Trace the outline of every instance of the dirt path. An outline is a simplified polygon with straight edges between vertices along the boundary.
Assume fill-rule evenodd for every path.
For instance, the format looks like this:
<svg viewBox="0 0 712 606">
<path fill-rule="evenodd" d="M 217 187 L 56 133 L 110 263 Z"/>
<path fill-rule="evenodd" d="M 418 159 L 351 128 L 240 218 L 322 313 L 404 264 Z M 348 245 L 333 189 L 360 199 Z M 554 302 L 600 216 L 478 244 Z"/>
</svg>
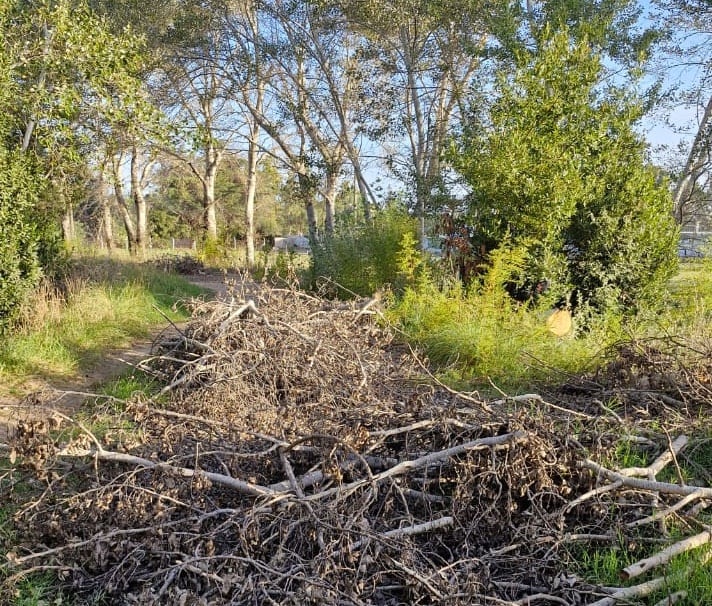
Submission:
<svg viewBox="0 0 712 606">
<path fill-rule="evenodd" d="M 49 407 L 69 415 L 75 412 L 86 400 L 86 393 L 91 393 L 99 387 L 125 374 L 143 360 L 150 356 L 152 348 L 157 339 L 167 330 L 174 330 L 171 326 L 157 328 L 148 338 L 138 340 L 126 347 L 107 351 L 100 361 L 76 376 L 60 381 L 50 382 L 42 378 L 33 378 L 25 382 L 19 389 L 24 396 L 4 395 L 0 394 L 0 445 L 6 444 L 20 421 L 45 418 Z M 216 298 L 226 298 L 229 292 L 229 284 L 220 276 L 201 275 L 185 277 L 191 283 L 214 293 Z"/>
</svg>

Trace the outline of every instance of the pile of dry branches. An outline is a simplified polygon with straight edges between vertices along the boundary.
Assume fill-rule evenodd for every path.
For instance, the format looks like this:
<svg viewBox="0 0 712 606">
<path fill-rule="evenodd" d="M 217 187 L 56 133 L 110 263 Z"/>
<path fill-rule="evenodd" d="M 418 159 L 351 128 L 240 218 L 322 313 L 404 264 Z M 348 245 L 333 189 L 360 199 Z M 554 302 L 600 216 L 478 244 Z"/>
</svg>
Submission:
<svg viewBox="0 0 712 606">
<path fill-rule="evenodd" d="M 97 402 L 97 416 L 112 410 L 112 424 L 98 430 L 69 419 L 58 433 L 36 423 L 22 426 L 12 453 L 39 477 L 47 489 L 17 512 L 15 523 L 21 542 L 8 556 L 6 587 L 32 570 L 52 570 L 79 595 L 98 596 L 117 604 L 606 604 L 663 588 L 655 579 L 629 589 L 591 587 L 576 577 L 571 568 L 583 544 L 659 540 L 658 523 L 712 498 L 712 490 L 655 482 L 655 474 L 677 457 L 687 441 L 650 445 L 663 454 L 649 469 L 613 471 L 596 464 L 615 444 L 602 439 L 620 419 L 552 406 L 533 394 L 484 403 L 473 394 L 455 393 L 435 380 L 411 351 L 395 342 L 370 300 L 351 304 L 332 303 L 295 291 L 271 289 L 227 302 L 200 303 L 188 328 L 164 339 L 144 367 L 166 385 L 151 400 L 139 395 L 125 403 L 108 398 Z M 625 573 L 634 577 L 671 557 L 664 552 Z M 699 546 L 710 538 L 700 527 L 678 551 Z"/>
</svg>

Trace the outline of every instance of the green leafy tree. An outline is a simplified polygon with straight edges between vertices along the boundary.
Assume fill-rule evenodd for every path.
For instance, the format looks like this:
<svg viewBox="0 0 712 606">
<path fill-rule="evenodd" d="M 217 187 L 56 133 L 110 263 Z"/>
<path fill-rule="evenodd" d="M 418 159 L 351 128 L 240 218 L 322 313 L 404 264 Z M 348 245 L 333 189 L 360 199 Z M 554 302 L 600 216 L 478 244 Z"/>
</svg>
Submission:
<svg viewBox="0 0 712 606">
<path fill-rule="evenodd" d="M 601 58 L 585 40 L 573 43 L 566 28 L 556 33 L 549 32 L 541 53 L 527 60 L 511 79 L 501 76 L 496 84 L 497 97 L 488 114 L 471 116 L 452 154 L 453 162 L 473 191 L 469 198 L 470 221 L 477 231 L 479 240 L 491 247 L 507 245 L 524 246 L 528 259 L 516 278 L 518 285 L 531 288 L 545 278 L 559 295 L 575 293 L 577 301 L 602 309 L 614 306 L 629 309 L 653 300 L 675 268 L 677 233 L 671 214 L 671 198 L 665 186 L 657 184 L 654 170 L 644 163 L 645 145 L 633 127 L 642 114 L 636 97 L 616 88 L 603 86 Z"/>
<path fill-rule="evenodd" d="M 140 41 L 128 33 L 122 36 L 111 35 L 105 22 L 95 16 L 81 0 L 40 0 L 24 2 L 0 0 L 0 36 L 3 42 L 0 52 L 0 240 L 0 326 L 8 327 L 26 293 L 32 288 L 48 263 L 59 256 L 57 233 L 59 215 L 64 214 L 63 226 L 69 231 L 73 225 L 72 206 L 82 185 L 94 138 L 119 122 L 139 121 L 147 109 L 140 95 L 141 83 L 135 76 L 141 65 Z"/>
</svg>

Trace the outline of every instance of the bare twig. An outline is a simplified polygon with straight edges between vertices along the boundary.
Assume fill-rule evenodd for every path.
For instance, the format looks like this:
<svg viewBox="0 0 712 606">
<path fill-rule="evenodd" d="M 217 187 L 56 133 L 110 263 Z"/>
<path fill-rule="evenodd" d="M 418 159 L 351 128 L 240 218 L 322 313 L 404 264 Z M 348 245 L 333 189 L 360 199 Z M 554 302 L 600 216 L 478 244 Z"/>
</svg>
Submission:
<svg viewBox="0 0 712 606">
<path fill-rule="evenodd" d="M 634 467 L 622 469 L 618 473 L 627 476 L 649 477 L 652 475 L 654 478 L 667 465 L 674 460 L 675 456 L 684 449 L 688 442 L 688 438 L 684 435 L 681 435 L 674 440 L 667 450 L 662 453 L 652 464 L 647 467 Z"/>
</svg>

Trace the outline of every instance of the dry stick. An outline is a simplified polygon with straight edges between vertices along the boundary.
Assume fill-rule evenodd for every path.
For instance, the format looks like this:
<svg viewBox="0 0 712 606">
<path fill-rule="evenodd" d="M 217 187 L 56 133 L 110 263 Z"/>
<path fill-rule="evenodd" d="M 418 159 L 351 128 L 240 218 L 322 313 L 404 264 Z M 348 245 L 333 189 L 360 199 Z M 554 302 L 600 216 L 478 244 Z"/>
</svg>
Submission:
<svg viewBox="0 0 712 606">
<path fill-rule="evenodd" d="M 601 599 L 588 605 L 589 606 L 615 606 L 617 601 L 646 596 L 665 587 L 667 580 L 663 577 L 659 577 L 631 587 L 621 588 L 616 590 L 609 596 Z"/>
<path fill-rule="evenodd" d="M 670 507 L 644 518 L 636 520 L 627 524 L 627 527 L 632 528 L 640 526 L 654 522 L 658 520 L 663 519 L 686 506 L 687 504 L 703 497 L 703 493 L 697 491 L 685 497 Z"/>
<path fill-rule="evenodd" d="M 147 412 L 153 414 L 202 423 L 209 426 L 218 426 L 234 428 L 234 424 L 229 422 L 218 420 L 220 419 L 210 419 L 190 414 L 177 412 L 170 410 L 151 407 L 147 407 Z M 307 447 L 293 446 L 289 443 L 272 436 L 258 432 L 251 431 L 240 427 L 238 430 L 240 434 L 247 434 L 253 437 L 271 442 L 275 445 L 269 451 L 265 451 L 265 454 L 274 448 L 281 447 L 288 448 L 292 450 L 311 450 Z"/>
<path fill-rule="evenodd" d="M 92 449 L 64 449 L 57 452 L 57 456 L 70 457 L 94 457 L 99 460 L 121 462 L 151 469 L 156 469 L 165 471 L 185 477 L 204 477 L 217 484 L 231 488 L 242 493 L 254 496 L 278 496 L 277 492 L 267 487 L 243 481 L 226 475 L 176 466 L 166 463 L 158 463 L 137 456 L 105 450 L 102 448 Z"/>
<path fill-rule="evenodd" d="M 688 594 L 686 591 L 678 591 L 668 596 L 655 604 L 654 606 L 672 606 L 682 600 L 686 598 Z"/>
<path fill-rule="evenodd" d="M 546 406 L 573 416 L 590 420 L 594 419 L 594 416 L 564 407 L 548 402 L 540 395 L 531 393 L 517 396 L 509 396 L 505 398 L 491 402 L 492 405 L 501 405 L 509 401 L 518 402 L 534 401 Z"/>
<path fill-rule="evenodd" d="M 507 396 L 504 398 L 490 402 L 490 405 L 502 405 L 508 402 L 521 402 L 534 401 L 549 407 L 574 416 L 591 420 L 595 418 L 591 415 L 586 414 L 550 403 L 544 400 L 542 396 L 538 394 L 531 393 L 514 396 Z"/>
<path fill-rule="evenodd" d="M 570 606 L 570 602 L 562 598 L 545 593 L 542 592 L 524 597 L 512 603 L 517 606 L 528 606 L 533 603 L 540 600 L 545 600 L 548 602 L 553 602 L 561 604 L 565 606 Z"/>
<path fill-rule="evenodd" d="M 475 440 L 446 449 L 428 454 L 413 460 L 404 461 L 385 471 L 375 475 L 371 478 L 357 480 L 348 484 L 340 486 L 309 496 L 306 500 L 319 500 L 340 493 L 356 489 L 369 484 L 379 482 L 390 477 L 396 476 L 458 455 L 471 450 L 481 449 L 493 446 L 503 445 L 522 440 L 527 434 L 523 431 L 517 431 L 508 434 Z"/>
<path fill-rule="evenodd" d="M 673 557 L 680 554 L 704 545 L 712 540 L 712 533 L 706 530 L 703 532 L 678 542 L 670 546 L 651 557 L 646 558 L 628 566 L 621 571 L 621 577 L 625 580 L 639 576 L 653 568 L 666 563 Z"/>
<path fill-rule="evenodd" d="M 688 443 L 688 439 L 685 435 L 681 435 L 674 440 L 667 450 L 662 453 L 652 464 L 647 467 L 634 467 L 622 469 L 618 472 L 623 475 L 628 476 L 649 477 L 650 475 L 655 476 L 676 457 Z"/>
<path fill-rule="evenodd" d="M 241 318 L 248 311 L 255 315 L 260 315 L 260 314 L 253 300 L 251 299 L 236 310 L 230 313 L 228 317 L 221 323 L 218 329 L 212 337 L 214 340 L 221 336 L 226 329 L 237 319 Z"/>
<path fill-rule="evenodd" d="M 123 536 L 127 536 L 149 532 L 153 532 L 158 528 L 163 528 L 178 524 L 184 520 L 175 520 L 161 525 L 156 525 L 140 528 L 121 529 L 109 532 L 102 535 L 95 536 L 89 539 L 75 542 L 49 549 L 36 553 L 32 553 L 25 556 L 19 557 L 12 553 L 5 554 L 9 563 L 13 565 L 18 565 L 31 560 L 39 558 L 43 558 L 60 553 L 68 549 L 72 549 Z"/>
<path fill-rule="evenodd" d="M 443 594 L 438 591 L 430 582 L 416 571 L 408 567 L 399 561 L 389 556 L 386 556 L 390 563 L 421 584 L 435 597 L 442 602 L 444 598 Z"/>
<path fill-rule="evenodd" d="M 616 481 L 612 483 L 589 491 L 580 496 L 566 505 L 563 512 L 566 513 L 587 500 L 596 496 L 618 489 L 623 485 L 623 481 Z"/>
<path fill-rule="evenodd" d="M 305 495 L 296 478 L 291 464 L 287 457 L 285 451 L 280 451 L 280 457 L 284 470 L 287 475 L 293 491 L 300 499 L 304 499 Z M 319 524 L 319 519 L 311 505 L 311 503 L 306 502 L 305 505 L 317 526 L 317 541 L 321 551 L 325 551 L 325 544 L 322 527 Z"/>
<path fill-rule="evenodd" d="M 343 463 L 338 465 L 338 469 L 342 472 L 347 472 L 352 470 L 356 465 L 365 463 L 371 468 L 375 468 L 391 467 L 397 464 L 397 460 L 395 459 L 366 456 L 355 456 L 347 458 Z M 299 485 L 303 488 L 308 488 L 323 481 L 332 479 L 332 475 L 320 470 L 315 470 L 301 476 L 298 480 Z M 287 480 L 272 484 L 268 487 L 275 492 L 288 491 L 292 486 L 290 480 Z M 300 450 L 298 443 L 297 445 L 284 445 L 289 450 Z"/>
<path fill-rule="evenodd" d="M 416 535 L 450 526 L 455 522 L 453 516 L 443 516 L 441 518 L 407 527 L 395 529 L 381 534 L 369 536 L 367 538 L 359 540 L 350 545 L 348 549 L 349 553 L 353 553 L 360 549 L 363 544 L 375 540 L 382 541 Z M 338 550 L 333 555 L 334 558 L 342 554 L 346 550 Z"/>
<path fill-rule="evenodd" d="M 590 460 L 584 460 L 579 464 L 583 467 L 591 470 L 615 482 L 618 481 L 626 486 L 643 490 L 656 491 L 668 494 L 674 494 L 685 496 L 695 493 L 699 493 L 700 498 L 712 498 L 712 488 L 689 486 L 683 486 L 675 484 L 646 480 L 625 476 L 623 474 L 611 471 Z"/>
</svg>

